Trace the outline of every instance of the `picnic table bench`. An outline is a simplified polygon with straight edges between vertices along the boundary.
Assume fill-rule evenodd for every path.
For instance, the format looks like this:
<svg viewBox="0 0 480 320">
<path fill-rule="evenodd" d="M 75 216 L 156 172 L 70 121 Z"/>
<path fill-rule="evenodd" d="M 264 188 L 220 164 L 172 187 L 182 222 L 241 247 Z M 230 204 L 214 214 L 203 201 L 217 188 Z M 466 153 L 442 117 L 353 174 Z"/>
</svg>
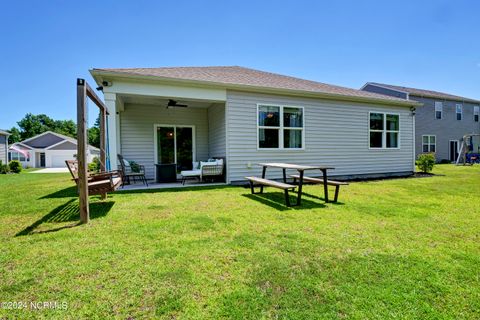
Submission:
<svg viewBox="0 0 480 320">
<path fill-rule="evenodd" d="M 328 202 L 328 197 L 327 170 L 334 169 L 333 167 L 323 166 L 318 166 L 302 165 L 283 163 L 260 163 L 259 165 L 263 167 L 262 174 L 262 178 L 256 177 L 245 177 L 250 182 L 252 194 L 254 193 L 253 184 L 255 182 L 261 185 L 260 193 L 263 193 L 263 186 L 269 186 L 279 188 L 285 191 L 286 202 L 287 206 L 290 206 L 288 195 L 288 190 L 292 189 L 293 190 L 298 186 L 297 194 L 297 201 L 295 205 L 301 205 L 302 189 L 304 178 L 304 171 L 309 170 L 319 170 L 322 172 L 324 180 L 323 182 L 325 195 L 325 202 Z M 283 183 L 272 180 L 265 179 L 266 174 L 266 170 L 268 167 L 281 168 L 283 172 Z M 298 184 L 297 186 L 289 184 L 287 184 L 287 179 L 286 170 L 289 169 L 298 170 Z"/>
<path fill-rule="evenodd" d="M 284 190 L 286 204 L 287 206 L 291 206 L 289 198 L 288 189 L 294 190 L 297 186 L 284 183 L 257 177 L 250 176 L 245 179 L 249 180 L 252 194 L 257 194 L 254 190 L 254 182 L 258 184 L 260 184 L 260 192 L 258 193 L 263 193 L 263 187 L 264 185 L 277 188 Z"/>
</svg>

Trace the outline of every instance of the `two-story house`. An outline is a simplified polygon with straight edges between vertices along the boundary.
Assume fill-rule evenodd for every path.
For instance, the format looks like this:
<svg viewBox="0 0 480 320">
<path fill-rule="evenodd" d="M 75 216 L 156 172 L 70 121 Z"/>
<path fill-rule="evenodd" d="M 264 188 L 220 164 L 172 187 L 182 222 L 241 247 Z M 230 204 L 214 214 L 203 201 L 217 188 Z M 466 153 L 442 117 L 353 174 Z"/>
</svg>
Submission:
<svg viewBox="0 0 480 320">
<path fill-rule="evenodd" d="M 472 133 L 476 134 L 480 133 L 480 101 L 472 99 L 435 91 L 411 88 L 400 86 L 368 82 L 361 89 L 361 90 L 424 103 L 422 107 L 418 107 L 416 111 L 415 124 L 415 152 L 417 157 L 420 153 L 435 152 L 437 161 L 445 160 L 454 161 L 457 159 L 463 136 Z"/>
</svg>

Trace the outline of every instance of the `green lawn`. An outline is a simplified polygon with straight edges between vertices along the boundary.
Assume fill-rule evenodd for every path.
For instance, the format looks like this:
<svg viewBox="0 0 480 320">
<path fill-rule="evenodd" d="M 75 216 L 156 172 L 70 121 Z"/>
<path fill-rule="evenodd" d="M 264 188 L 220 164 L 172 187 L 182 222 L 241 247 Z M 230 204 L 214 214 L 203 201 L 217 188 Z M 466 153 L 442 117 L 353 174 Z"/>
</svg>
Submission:
<svg viewBox="0 0 480 320">
<path fill-rule="evenodd" d="M 341 191 L 339 204 L 324 204 L 321 186 L 306 186 L 303 207 L 290 209 L 283 206 L 283 194 L 268 188 L 266 196 L 250 196 L 248 188 L 224 187 L 114 193 L 104 203 L 92 196 L 90 224 L 77 226 L 78 210 L 75 190 L 67 174 L 25 174 L 0 176 L 0 302 L 55 301 L 68 304 L 66 309 L 15 310 L 0 309 L 0 318 L 143 318 L 189 319 L 208 318 L 267 319 L 271 318 L 300 319 L 324 318 L 373 319 L 399 318 L 404 319 L 480 319 L 480 167 L 458 167 L 443 164 L 435 169 L 436 177 L 353 183 Z"/>
</svg>

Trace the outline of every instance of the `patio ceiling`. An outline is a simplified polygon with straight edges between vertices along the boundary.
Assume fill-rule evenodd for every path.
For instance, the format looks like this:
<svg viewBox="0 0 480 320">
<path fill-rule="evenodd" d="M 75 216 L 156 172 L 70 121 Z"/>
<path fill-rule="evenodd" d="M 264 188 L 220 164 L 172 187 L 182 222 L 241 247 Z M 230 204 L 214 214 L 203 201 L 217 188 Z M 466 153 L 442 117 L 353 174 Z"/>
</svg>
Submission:
<svg viewBox="0 0 480 320">
<path fill-rule="evenodd" d="M 152 105 L 156 105 L 166 107 L 169 99 L 177 100 L 179 104 L 187 104 L 189 108 L 207 108 L 214 104 L 219 102 L 204 100 L 187 99 L 172 97 L 158 97 L 135 95 L 119 95 L 120 99 L 126 104 L 133 104 Z"/>
</svg>

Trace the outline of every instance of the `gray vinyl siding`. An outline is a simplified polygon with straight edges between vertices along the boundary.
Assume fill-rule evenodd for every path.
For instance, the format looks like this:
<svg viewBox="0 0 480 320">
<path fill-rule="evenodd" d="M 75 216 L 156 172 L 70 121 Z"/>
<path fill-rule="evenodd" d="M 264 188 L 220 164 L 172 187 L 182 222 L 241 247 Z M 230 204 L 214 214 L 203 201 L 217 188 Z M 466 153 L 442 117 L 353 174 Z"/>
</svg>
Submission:
<svg viewBox="0 0 480 320">
<path fill-rule="evenodd" d="M 121 151 L 123 155 L 126 159 L 134 161 L 145 166 L 147 179 L 154 179 L 155 175 L 154 138 L 154 124 L 169 125 L 191 125 L 195 126 L 196 149 L 196 160 L 208 160 L 208 138 L 209 134 L 208 129 L 208 117 L 206 108 L 181 108 L 167 109 L 163 106 L 146 105 L 126 104 L 125 111 L 120 113 L 120 121 L 121 133 L 120 137 Z"/>
<path fill-rule="evenodd" d="M 458 140 L 459 149 L 464 135 L 471 133 L 480 133 L 480 123 L 474 121 L 473 107 L 480 104 L 465 103 L 461 101 L 455 101 L 440 99 L 419 97 L 411 94 L 408 99 L 422 103 L 425 105 L 416 108 L 415 131 L 415 148 L 416 156 L 423 153 L 422 138 L 423 135 L 432 135 L 436 136 L 436 158 L 438 162 L 444 159 L 450 160 L 450 140 Z M 401 93 L 395 90 L 391 90 L 371 85 L 367 85 L 363 90 L 402 98 Z M 443 110 L 442 119 L 435 119 L 435 101 L 443 102 Z M 463 104 L 463 120 L 456 120 L 456 103 Z"/>
<path fill-rule="evenodd" d="M 226 157 L 226 142 L 225 119 L 225 104 L 215 104 L 208 108 L 209 144 L 209 158 L 216 157 Z"/>
<path fill-rule="evenodd" d="M 227 95 L 227 170 L 230 182 L 241 181 L 248 175 L 261 175 L 261 168 L 256 164 L 262 162 L 285 162 L 301 164 L 320 164 L 336 167 L 330 174 L 340 176 L 370 174 L 385 174 L 407 172 L 413 172 L 413 118 L 408 108 L 402 107 L 363 104 L 351 102 L 337 102 L 333 101 L 240 92 L 228 90 Z M 299 106 L 304 107 L 305 139 L 305 150 L 257 150 L 257 104 L 265 104 Z M 399 113 L 400 117 L 400 149 L 376 150 L 369 149 L 369 132 L 368 128 L 370 111 Z M 281 170 L 269 169 L 266 177 L 277 179 L 281 178 Z M 248 163 L 253 166 L 248 169 Z"/>
<path fill-rule="evenodd" d="M 460 101 L 453 101 L 429 98 L 423 98 L 410 95 L 410 99 L 418 101 L 424 104 L 422 107 L 417 108 L 416 117 L 416 155 L 423 153 L 422 144 L 422 135 L 436 135 L 436 155 L 437 161 L 444 159 L 449 159 L 449 140 L 459 140 L 458 146 L 460 147 L 463 136 L 470 133 L 480 133 L 480 122 L 475 122 L 473 111 L 475 104 L 469 103 L 464 103 Z M 443 110 L 442 119 L 435 119 L 435 101 L 443 102 Z M 456 120 L 456 103 L 463 104 L 463 116 L 462 120 Z"/>
<path fill-rule="evenodd" d="M 0 159 L 2 162 L 4 164 L 8 162 L 7 155 L 8 155 L 7 148 L 7 137 L 3 135 L 0 135 Z"/>
<path fill-rule="evenodd" d="M 391 89 L 384 88 L 373 85 L 368 84 L 361 90 L 385 95 L 401 98 L 403 99 L 407 99 L 407 94 L 403 92 L 401 92 Z"/>
<path fill-rule="evenodd" d="M 75 150 L 77 149 L 77 145 L 76 144 L 69 141 L 65 141 L 67 142 L 61 143 L 61 144 L 51 148 L 48 150 Z"/>
</svg>

